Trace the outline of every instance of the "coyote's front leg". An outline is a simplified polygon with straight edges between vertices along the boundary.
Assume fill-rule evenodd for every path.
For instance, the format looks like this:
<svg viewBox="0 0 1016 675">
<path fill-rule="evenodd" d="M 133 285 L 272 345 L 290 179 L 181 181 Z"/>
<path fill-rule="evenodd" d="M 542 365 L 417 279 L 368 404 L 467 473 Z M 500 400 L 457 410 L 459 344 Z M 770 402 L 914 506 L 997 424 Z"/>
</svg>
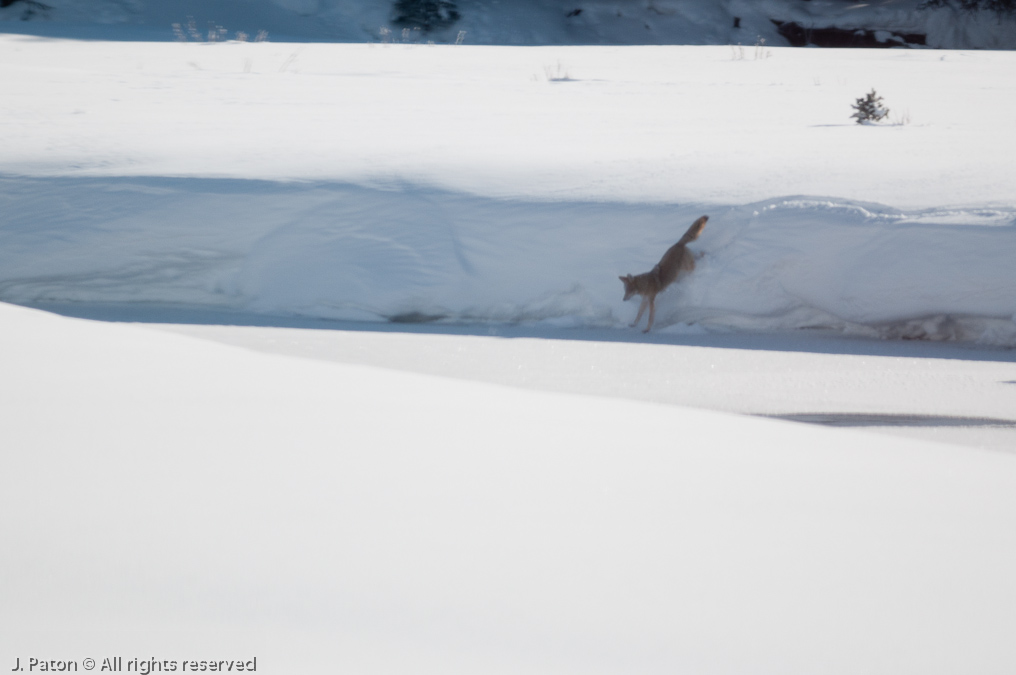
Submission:
<svg viewBox="0 0 1016 675">
<path fill-rule="evenodd" d="M 653 325 L 655 316 L 655 296 L 649 296 L 649 312 L 648 323 L 647 328 L 642 332 L 647 333 L 651 330 Z"/>
<path fill-rule="evenodd" d="M 635 319 L 630 325 L 630 327 L 636 327 L 641 319 L 646 309 L 650 302 L 650 296 L 643 296 Z"/>
</svg>

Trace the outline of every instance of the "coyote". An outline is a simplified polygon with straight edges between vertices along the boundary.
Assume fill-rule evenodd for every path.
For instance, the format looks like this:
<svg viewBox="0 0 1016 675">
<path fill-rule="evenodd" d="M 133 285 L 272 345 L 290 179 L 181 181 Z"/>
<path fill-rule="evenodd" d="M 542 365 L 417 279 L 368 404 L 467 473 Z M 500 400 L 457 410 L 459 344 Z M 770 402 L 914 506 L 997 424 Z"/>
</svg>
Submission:
<svg viewBox="0 0 1016 675">
<path fill-rule="evenodd" d="M 630 326 L 635 327 L 642 317 L 647 305 L 649 308 L 648 325 L 644 332 L 648 333 L 654 323 L 656 295 L 661 292 L 674 282 L 680 272 L 693 270 L 695 266 L 695 257 L 686 249 L 686 244 L 697 239 L 701 233 L 709 217 L 703 216 L 694 222 L 680 240 L 665 253 L 658 264 L 649 272 L 634 276 L 630 274 L 619 277 L 625 288 L 624 301 L 628 300 L 634 295 L 642 295 L 642 300 L 635 320 Z"/>
</svg>

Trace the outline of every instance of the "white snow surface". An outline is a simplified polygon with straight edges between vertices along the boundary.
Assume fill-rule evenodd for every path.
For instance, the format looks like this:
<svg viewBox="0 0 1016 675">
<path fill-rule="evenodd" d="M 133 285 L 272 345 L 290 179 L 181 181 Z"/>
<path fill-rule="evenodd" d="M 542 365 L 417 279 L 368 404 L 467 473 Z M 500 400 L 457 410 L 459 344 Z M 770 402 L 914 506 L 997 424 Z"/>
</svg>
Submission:
<svg viewBox="0 0 1016 675">
<path fill-rule="evenodd" d="M 1013 455 L 680 407 L 529 390 L 253 352 L 144 328 L 66 318 L 0 304 L 3 435 L 0 535 L 6 547 L 0 562 L 0 654 L 5 662 L 54 659 L 257 660 L 258 671 L 273 673 L 843 673 L 1008 673 L 1016 662 L 1014 647 L 1016 468 Z"/>
<path fill-rule="evenodd" d="M 103 659 L 250 661 L 268 673 L 763 673 L 1008 674 L 1016 670 L 1016 464 L 1012 453 L 732 414 L 906 414 L 982 422 L 986 447 L 1013 448 L 1016 327 L 1013 54 L 1001 52 L 860 51 L 687 47 L 505 47 L 280 43 L 111 42 L 25 34 L 0 34 L 0 615 L 0 664 L 29 669 L 31 661 Z M 628 328 L 636 307 L 622 302 L 619 274 L 645 271 L 699 215 L 708 214 L 697 270 L 660 296 L 656 330 L 647 337 Z M 145 327 L 67 318 L 8 303 L 61 307 L 66 314 L 244 316 L 276 328 L 205 326 Z M 897 119 L 888 125 L 853 125 L 850 104 L 874 86 Z M 334 7 L 323 0 L 278 5 L 290 14 Z M 67 33 L 96 39 L 94 30 L 68 24 Z M 109 3 L 113 10 L 140 11 L 142 2 Z"/>
<path fill-rule="evenodd" d="M 698 215 L 710 214 L 709 226 L 693 248 L 703 256 L 696 272 L 660 298 L 660 330 L 828 328 L 871 336 L 966 340 L 1016 345 L 1015 203 L 1011 180 L 1016 171 L 1014 54 L 1003 52 L 858 51 L 773 49 L 769 57 L 742 61 L 724 47 L 558 48 L 88 42 L 0 36 L 6 134 L 1 173 L 0 300 L 27 304 L 54 301 L 171 303 L 333 319 L 552 322 L 558 325 L 622 327 L 634 317 L 634 303 L 623 304 L 618 274 L 647 272 Z M 857 126 L 850 119 L 852 101 L 874 84 L 890 108 L 913 111 L 911 123 Z"/>
</svg>

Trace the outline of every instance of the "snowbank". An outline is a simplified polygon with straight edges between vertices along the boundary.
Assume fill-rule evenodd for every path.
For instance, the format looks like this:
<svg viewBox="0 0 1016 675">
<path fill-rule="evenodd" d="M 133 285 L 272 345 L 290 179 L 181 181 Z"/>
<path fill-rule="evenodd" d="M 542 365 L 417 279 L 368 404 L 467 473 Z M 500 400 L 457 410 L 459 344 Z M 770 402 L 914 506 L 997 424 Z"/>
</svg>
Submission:
<svg viewBox="0 0 1016 675">
<path fill-rule="evenodd" d="M 38 658 L 252 659 L 260 672 L 489 673 L 900 673 L 1009 673 L 1013 666 L 1016 464 L 1004 454 L 666 406 L 547 393 L 255 353 L 138 327 L 81 321 L 0 305 L 0 403 L 4 413 L 0 534 L 0 626 L 4 663 Z"/>
<path fill-rule="evenodd" d="M 688 323 L 719 329 L 781 330 L 823 328 L 883 337 L 971 340 L 1003 345 L 1016 345 L 1015 209 L 903 211 L 831 200 L 781 199 L 742 207 L 618 204 L 500 200 L 407 186 L 384 190 L 338 184 L 308 185 L 198 179 L 8 179 L 1 181 L 8 214 L 17 214 L 0 231 L 0 299 L 22 303 L 53 301 L 176 303 L 271 314 L 361 320 L 539 322 L 578 326 L 622 326 L 634 317 L 635 303 L 624 304 L 618 274 L 646 272 L 697 216 L 707 211 L 712 219 L 693 249 L 705 254 L 694 273 L 660 297 L 657 321 L 660 329 L 687 330 Z"/>
<path fill-rule="evenodd" d="M 1016 173 L 1011 53 L 953 53 L 781 49 L 771 56 L 745 60 L 724 47 L 520 49 L 516 48 L 245 44 L 220 45 L 46 41 L 8 36 L 0 40 L 8 133 L 0 165 L 0 300 L 22 303 L 53 301 L 177 303 L 277 314 L 366 320 L 549 321 L 566 325 L 622 326 L 633 318 L 635 304 L 623 305 L 618 274 L 646 272 L 698 215 L 712 218 L 696 249 L 706 254 L 694 275 L 661 297 L 658 326 L 769 329 L 825 327 L 880 336 L 1014 343 L 1016 209 L 1009 177 Z M 913 104 L 919 123 L 862 127 L 850 122 L 851 102 L 875 83 L 891 109 Z"/>
</svg>

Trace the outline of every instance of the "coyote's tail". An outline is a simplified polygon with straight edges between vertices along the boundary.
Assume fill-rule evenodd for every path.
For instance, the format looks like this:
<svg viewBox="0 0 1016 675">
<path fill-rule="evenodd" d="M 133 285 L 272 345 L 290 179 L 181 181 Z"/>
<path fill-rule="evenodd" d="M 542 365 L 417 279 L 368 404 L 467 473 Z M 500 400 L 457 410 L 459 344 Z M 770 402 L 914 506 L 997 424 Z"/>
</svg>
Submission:
<svg viewBox="0 0 1016 675">
<path fill-rule="evenodd" d="M 704 215 L 696 220 L 690 227 L 678 242 L 678 245 L 684 245 L 697 239 L 700 235 L 709 217 Z"/>
</svg>

